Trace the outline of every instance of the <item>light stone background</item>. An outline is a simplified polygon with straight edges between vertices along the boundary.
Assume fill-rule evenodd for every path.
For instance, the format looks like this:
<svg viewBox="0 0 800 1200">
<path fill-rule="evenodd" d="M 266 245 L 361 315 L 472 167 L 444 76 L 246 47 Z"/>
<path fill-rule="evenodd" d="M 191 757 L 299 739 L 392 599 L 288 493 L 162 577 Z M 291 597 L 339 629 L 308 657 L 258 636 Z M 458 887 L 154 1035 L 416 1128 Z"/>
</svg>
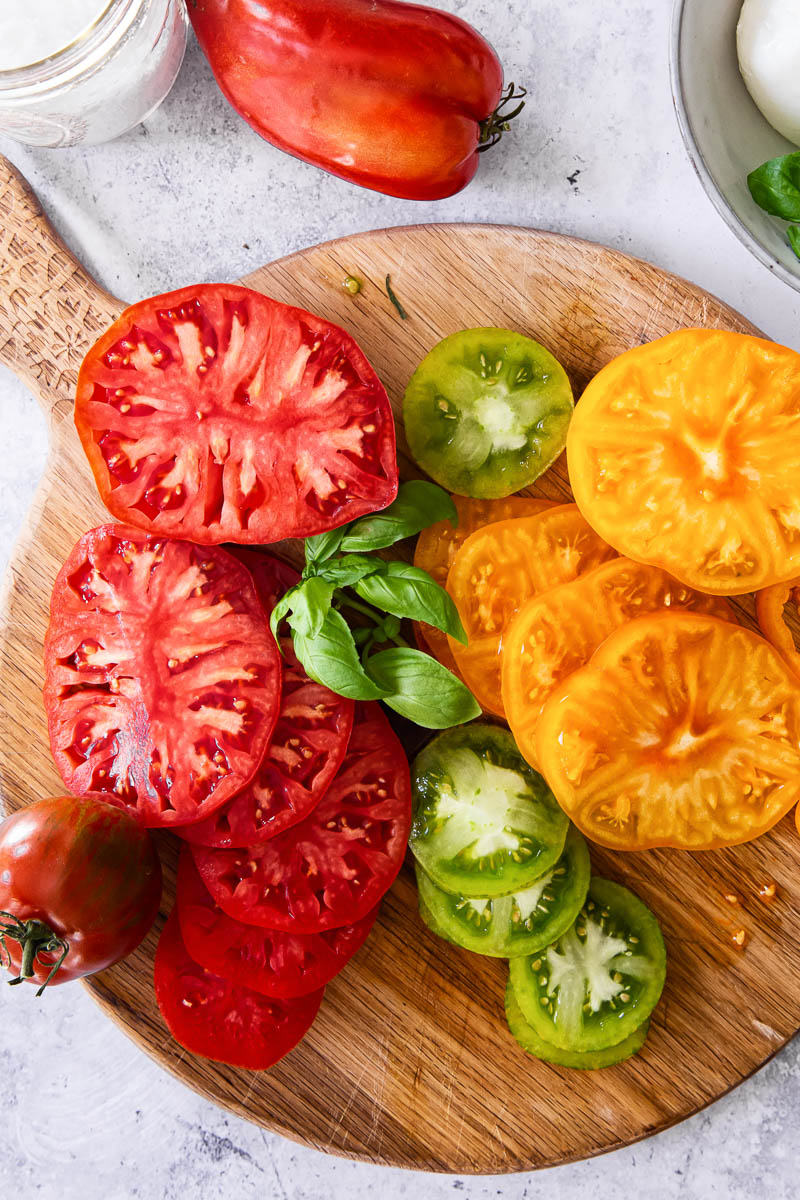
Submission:
<svg viewBox="0 0 800 1200">
<path fill-rule="evenodd" d="M 490 35 L 508 75 L 530 88 L 528 108 L 512 134 L 486 158 L 476 181 L 461 196 L 421 206 L 357 189 L 278 153 L 247 128 L 223 100 L 197 47 L 192 45 L 173 94 L 145 125 L 107 147 L 48 152 L 0 146 L 33 184 L 58 230 L 103 285 L 129 301 L 198 280 L 231 279 L 290 251 L 352 231 L 424 221 L 482 221 L 537 226 L 597 240 L 656 262 L 699 283 L 737 307 L 778 341 L 800 348 L 800 297 L 753 260 L 719 220 L 688 164 L 673 115 L 668 73 L 669 0 L 437 0 Z M 226 1115 L 163 1073 L 101 1015 L 81 987 L 56 988 L 42 999 L 0 986 L 0 1195 L 65 1200 L 171 1200 L 186 1196 L 271 1200 L 348 1200 L 353 1192 L 380 1189 L 386 1200 L 448 1197 L 582 1200 L 588 1191 L 609 1200 L 640 1194 L 662 1200 L 681 1197 L 785 1200 L 798 1195 L 797 1116 L 800 1105 L 800 1044 L 794 1044 L 734 1093 L 676 1129 L 601 1159 L 525 1176 L 476 1179 L 428 1176 L 349 1163 L 307 1150 Z M 0 567 L 4 567 L 45 461 L 45 425 L 31 396 L 0 368 Z"/>
</svg>

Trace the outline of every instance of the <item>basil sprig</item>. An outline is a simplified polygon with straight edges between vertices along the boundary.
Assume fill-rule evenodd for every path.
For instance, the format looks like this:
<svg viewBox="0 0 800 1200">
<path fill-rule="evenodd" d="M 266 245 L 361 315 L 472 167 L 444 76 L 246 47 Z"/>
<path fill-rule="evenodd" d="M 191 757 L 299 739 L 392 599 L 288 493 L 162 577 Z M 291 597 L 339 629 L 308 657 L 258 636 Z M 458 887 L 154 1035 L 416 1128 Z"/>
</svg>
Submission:
<svg viewBox="0 0 800 1200">
<path fill-rule="evenodd" d="M 769 160 L 748 175 L 747 180 L 749 190 L 756 203 L 768 213 L 791 222 L 800 221 L 800 150 Z M 788 241 L 795 254 L 800 258 L 800 227 L 792 224 L 787 230 Z"/>
<path fill-rule="evenodd" d="M 457 524 L 457 510 L 448 494 L 432 483 L 413 481 L 401 485 L 395 502 L 384 510 L 305 541 L 306 560 L 301 581 L 281 598 L 272 612 L 271 627 L 276 639 L 282 621 L 288 623 L 297 656 L 309 676 L 337 693 L 356 700 L 380 700 L 404 716 L 429 729 L 447 728 L 473 719 L 482 711 L 469 690 L 457 677 L 429 655 L 408 645 L 401 635 L 401 619 L 423 620 L 465 644 L 467 639 L 457 611 L 449 595 L 426 572 L 407 563 L 384 559 L 371 552 L 384 549 L 442 519 Z M 357 613 L 360 621 L 351 628 L 341 610 Z"/>
</svg>

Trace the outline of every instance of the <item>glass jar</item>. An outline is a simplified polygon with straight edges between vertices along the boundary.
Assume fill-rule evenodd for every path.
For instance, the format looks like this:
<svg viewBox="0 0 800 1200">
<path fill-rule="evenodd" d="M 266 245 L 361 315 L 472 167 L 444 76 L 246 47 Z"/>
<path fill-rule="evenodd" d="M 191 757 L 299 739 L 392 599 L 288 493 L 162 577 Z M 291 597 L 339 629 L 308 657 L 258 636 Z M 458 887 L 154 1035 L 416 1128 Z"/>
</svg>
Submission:
<svg viewBox="0 0 800 1200">
<path fill-rule="evenodd" d="M 0 72 L 0 132 L 30 146 L 61 147 L 109 141 L 144 120 L 165 99 L 178 73 L 186 47 L 187 26 L 183 0 L 109 0 L 92 24 L 70 43 L 39 62 Z M 0 0 L 0 3 L 24 3 L 24 0 Z"/>
</svg>

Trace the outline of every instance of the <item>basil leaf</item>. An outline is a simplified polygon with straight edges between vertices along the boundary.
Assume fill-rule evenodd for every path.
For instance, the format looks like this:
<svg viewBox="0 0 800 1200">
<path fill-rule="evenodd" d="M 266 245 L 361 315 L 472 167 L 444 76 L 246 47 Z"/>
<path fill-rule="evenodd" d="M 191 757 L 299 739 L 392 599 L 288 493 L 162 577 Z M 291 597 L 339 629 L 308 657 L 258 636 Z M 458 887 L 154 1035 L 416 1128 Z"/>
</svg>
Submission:
<svg viewBox="0 0 800 1200">
<path fill-rule="evenodd" d="M 274 607 L 270 617 L 270 627 L 275 638 L 279 641 L 279 625 L 285 618 L 293 632 L 313 637 L 317 635 L 327 612 L 330 608 L 334 585 L 321 578 L 314 577 L 304 580 L 284 594 Z"/>
<path fill-rule="evenodd" d="M 279 631 L 279 627 L 289 611 L 292 604 L 292 595 L 299 590 L 300 585 L 295 585 L 286 592 L 276 603 L 270 615 L 270 628 L 274 638 L 280 648 L 281 643 Z"/>
<path fill-rule="evenodd" d="M 453 674 L 431 657 L 416 649 L 398 647 L 379 652 L 368 660 L 367 667 L 370 676 L 390 693 L 383 696 L 384 703 L 405 717 L 424 727 L 435 729 L 447 728 L 469 721 L 480 715 L 481 708 L 467 687 Z"/>
<path fill-rule="evenodd" d="M 447 518 L 455 526 L 458 522 L 457 511 L 451 497 L 443 490 L 431 482 L 415 480 L 402 484 L 394 502 L 385 509 L 354 522 L 348 529 L 341 543 L 341 550 L 359 552 L 385 548 L 405 538 L 413 536 L 430 525 Z"/>
<path fill-rule="evenodd" d="M 769 213 L 791 221 L 800 220 L 800 150 L 768 161 L 749 174 L 747 178 L 748 187 L 753 198 L 760 207 Z"/>
<path fill-rule="evenodd" d="M 787 232 L 788 240 L 791 247 L 796 256 L 800 259 L 800 226 L 793 225 L 788 227 Z"/>
<path fill-rule="evenodd" d="M 338 551 L 347 528 L 347 525 L 305 539 L 305 555 L 307 564 L 324 562 L 331 558 Z"/>
<path fill-rule="evenodd" d="M 309 677 L 340 695 L 357 700 L 369 700 L 381 698 L 387 694 L 383 686 L 368 677 L 360 662 L 353 635 L 343 617 L 334 609 L 328 609 L 316 635 L 312 637 L 302 633 L 294 633 L 294 649 Z"/>
<path fill-rule="evenodd" d="M 382 560 L 361 555 L 347 554 L 321 565 L 320 570 L 320 576 L 326 580 L 332 582 L 337 587 L 351 586 L 364 577 L 380 570 L 383 564 Z"/>
<path fill-rule="evenodd" d="M 382 562 L 380 571 L 356 582 L 354 589 L 360 597 L 375 606 L 398 617 L 426 622 L 451 635 L 463 644 L 467 644 L 467 637 L 452 599 L 424 570 L 403 562 Z"/>
</svg>

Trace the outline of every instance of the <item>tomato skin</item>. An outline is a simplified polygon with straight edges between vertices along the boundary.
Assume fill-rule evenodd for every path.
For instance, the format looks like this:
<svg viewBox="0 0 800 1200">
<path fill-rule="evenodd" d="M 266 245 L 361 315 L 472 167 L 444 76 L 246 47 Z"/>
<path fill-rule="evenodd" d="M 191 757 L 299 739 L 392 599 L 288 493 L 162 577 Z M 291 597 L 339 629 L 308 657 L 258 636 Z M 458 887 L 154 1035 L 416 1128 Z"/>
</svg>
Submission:
<svg viewBox="0 0 800 1200">
<path fill-rule="evenodd" d="M 360 348 L 345 330 L 315 315 L 235 284 L 202 284 L 143 300 L 127 308 L 87 352 L 78 375 L 74 421 L 103 503 L 115 517 L 138 528 L 207 545 L 227 542 L 259 545 L 323 532 L 390 504 L 398 487 L 394 421 L 386 391 Z"/>
<path fill-rule="evenodd" d="M 200 878 L 188 847 L 183 848 L 179 862 L 176 906 L 184 945 L 195 962 L 228 980 L 275 998 L 288 999 L 318 990 L 339 973 L 364 943 L 374 925 L 378 912 L 378 905 L 357 923 L 318 934 L 299 935 L 263 929 L 234 920 L 217 906 Z"/>
<path fill-rule="evenodd" d="M 800 676 L 800 654 L 797 650 L 792 632 L 785 618 L 785 605 L 791 603 L 796 613 L 800 610 L 800 577 L 761 590 L 756 597 L 756 604 L 758 623 L 765 637 L 778 651 L 786 663 L 796 674 Z"/>
<path fill-rule="evenodd" d="M 323 989 L 289 1001 L 269 998 L 249 988 L 229 982 L 201 967 L 192 960 L 182 940 L 177 910 L 173 910 L 161 934 L 155 958 L 154 980 L 156 999 L 163 1017 L 175 1040 L 189 1052 L 243 1069 L 262 1070 L 271 1067 L 289 1052 L 307 1032 L 316 1016 L 324 994 Z"/>
<path fill-rule="evenodd" d="M 499 105 L 503 84 L 503 69 L 493 49 L 473 28 L 455 16 L 422 5 L 383 0 L 217 0 L 198 0 L 187 7 L 193 27 L 223 93 L 244 119 L 266 140 L 288 153 L 350 182 L 397 197 L 421 200 L 441 199 L 462 189 L 478 170 L 480 126 Z"/>
<path fill-rule="evenodd" d="M 24 920 L 39 919 L 69 943 L 69 952 L 49 986 L 95 973 L 124 958 L 139 944 L 157 916 L 162 886 L 161 864 L 151 837 L 135 817 L 96 798 L 63 796 L 37 800 L 0 823 L 0 909 Z M 6 947 L 16 974 L 21 962 L 20 943 L 6 937 Z M 52 956 L 47 963 L 34 963 L 35 982 L 44 983 L 52 967 Z"/>
</svg>

